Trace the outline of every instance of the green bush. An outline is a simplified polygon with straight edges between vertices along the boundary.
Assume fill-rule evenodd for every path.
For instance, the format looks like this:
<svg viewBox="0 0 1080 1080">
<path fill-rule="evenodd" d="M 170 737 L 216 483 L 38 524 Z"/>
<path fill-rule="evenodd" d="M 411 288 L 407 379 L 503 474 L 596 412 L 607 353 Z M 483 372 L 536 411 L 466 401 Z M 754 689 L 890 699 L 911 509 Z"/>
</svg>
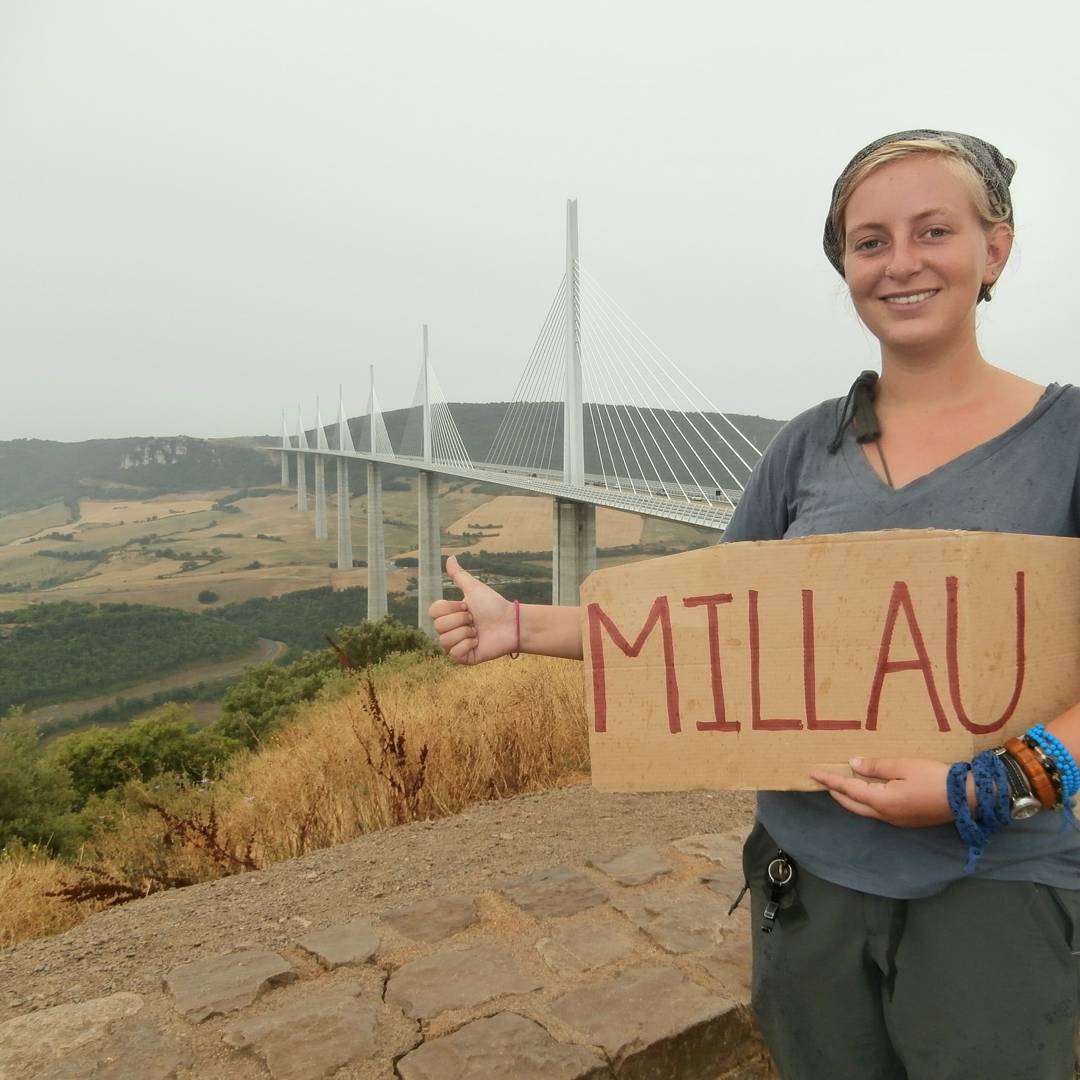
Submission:
<svg viewBox="0 0 1080 1080">
<path fill-rule="evenodd" d="M 200 730 L 187 707 L 170 703 L 123 728 L 94 728 L 59 739 L 43 757 L 68 772 L 75 795 L 75 807 L 81 807 L 93 795 L 101 795 L 132 780 L 146 781 L 164 773 L 174 774 L 189 782 L 216 777 L 225 761 L 241 749 L 241 744 L 213 727 Z"/>
<path fill-rule="evenodd" d="M 213 604 L 217 602 L 219 598 L 219 595 L 211 590 L 205 589 L 198 593 L 197 599 L 199 603 L 206 604 Z"/>
</svg>

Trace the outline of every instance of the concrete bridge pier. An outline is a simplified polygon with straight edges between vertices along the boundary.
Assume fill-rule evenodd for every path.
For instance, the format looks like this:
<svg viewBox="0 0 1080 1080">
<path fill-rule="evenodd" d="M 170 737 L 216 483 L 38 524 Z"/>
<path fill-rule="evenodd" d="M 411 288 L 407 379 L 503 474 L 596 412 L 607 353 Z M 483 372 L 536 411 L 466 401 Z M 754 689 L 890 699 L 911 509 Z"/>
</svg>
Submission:
<svg viewBox="0 0 1080 1080">
<path fill-rule="evenodd" d="M 306 479 L 306 456 L 297 452 L 296 473 L 296 487 L 297 497 L 296 508 L 298 512 L 307 512 L 308 506 Z"/>
<path fill-rule="evenodd" d="M 328 539 L 327 508 L 325 478 L 325 457 L 318 453 L 315 457 L 315 539 L 320 540 Z"/>
<path fill-rule="evenodd" d="M 336 465 L 337 507 L 337 563 L 339 571 L 352 569 L 353 561 L 352 528 L 350 509 L 350 501 L 348 463 L 345 458 L 338 457 Z"/>
<path fill-rule="evenodd" d="M 555 498 L 553 505 L 553 565 L 552 602 L 557 605 L 574 606 L 580 603 L 580 585 L 596 565 L 596 506 Z"/>
<path fill-rule="evenodd" d="M 433 625 L 428 613 L 428 607 L 436 600 L 442 598 L 441 532 L 439 510 L 439 478 L 437 473 L 420 470 L 418 474 L 419 532 L 418 559 L 419 563 L 418 580 L 418 626 L 431 637 L 436 637 Z"/>
<path fill-rule="evenodd" d="M 386 564 L 381 469 L 377 462 L 367 462 L 367 469 L 367 618 L 373 620 L 381 619 L 388 612 L 387 595 Z"/>
</svg>

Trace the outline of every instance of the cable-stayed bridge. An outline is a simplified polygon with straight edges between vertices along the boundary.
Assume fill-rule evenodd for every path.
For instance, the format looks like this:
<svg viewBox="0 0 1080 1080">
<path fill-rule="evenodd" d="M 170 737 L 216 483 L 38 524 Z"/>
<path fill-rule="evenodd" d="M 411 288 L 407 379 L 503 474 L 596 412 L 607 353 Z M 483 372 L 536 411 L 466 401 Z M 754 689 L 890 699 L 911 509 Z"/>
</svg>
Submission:
<svg viewBox="0 0 1080 1080">
<path fill-rule="evenodd" d="M 443 592 L 438 494 L 440 477 L 478 481 L 549 496 L 553 499 L 553 602 L 576 604 L 580 583 L 595 566 L 596 506 L 724 530 L 761 450 L 685 376 L 579 263 L 576 199 L 567 203 L 566 269 L 491 445 L 476 460 L 468 451 L 430 361 L 427 325 L 423 327 L 421 364 L 414 401 L 396 445 L 391 440 L 375 390 L 375 374 L 371 367 L 366 414 L 351 429 L 340 397 L 332 445 L 317 405 L 314 429 L 306 429 L 299 413 L 293 442 L 282 415 L 281 478 L 285 486 L 295 470 L 298 511 L 309 511 L 305 458 L 313 457 L 315 538 L 328 538 L 325 468 L 328 459 L 336 463 L 338 567 L 345 570 L 353 565 L 348 469 L 352 461 L 364 462 L 367 470 L 368 618 L 386 614 L 386 566 L 382 506 L 382 468 L 395 465 L 418 473 L 418 575 L 420 625 L 431 631 L 425 610 Z"/>
</svg>

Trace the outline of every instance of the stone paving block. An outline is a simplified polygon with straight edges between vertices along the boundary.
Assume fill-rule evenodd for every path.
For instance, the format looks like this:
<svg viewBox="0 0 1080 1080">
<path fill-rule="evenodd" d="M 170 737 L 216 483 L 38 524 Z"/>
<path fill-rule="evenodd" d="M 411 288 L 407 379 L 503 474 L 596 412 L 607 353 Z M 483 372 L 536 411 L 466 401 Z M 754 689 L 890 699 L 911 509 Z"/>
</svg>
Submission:
<svg viewBox="0 0 1080 1080">
<path fill-rule="evenodd" d="M 568 916 L 605 902 L 609 898 L 583 872 L 566 866 L 560 866 L 532 873 L 509 883 L 502 888 L 503 894 L 528 913 L 538 918 Z"/>
<path fill-rule="evenodd" d="M 749 1054 L 761 1051 L 748 1011 L 702 989 L 673 968 L 633 968 L 604 983 L 585 986 L 565 994 L 549 1006 L 550 1012 L 581 1042 L 604 1049 L 619 1080 L 711 1080 L 739 1063 Z"/>
<path fill-rule="evenodd" d="M 513 1013 L 501 1013 L 492 1017 L 473 1021 L 450 1035 L 430 1041 L 412 1051 L 398 1062 L 398 1071 L 402 1080 L 611 1080 L 613 1075 L 605 1060 L 593 1050 L 558 1042 L 539 1024 Z"/>
<path fill-rule="evenodd" d="M 394 1045 L 379 1036 L 378 1021 L 381 1002 L 361 999 L 363 985 L 351 982 L 326 990 L 307 993 L 272 1011 L 240 1022 L 226 1029 L 222 1037 L 229 1046 L 254 1053 L 261 1057 L 274 1080 L 320 1080 L 347 1064 L 379 1055 L 388 1058 L 416 1044 L 416 1025 L 410 1024 L 412 1036 L 406 1043 Z"/>
<path fill-rule="evenodd" d="M 399 1005 L 407 1015 L 415 1019 L 431 1018 L 448 1009 L 474 1007 L 503 994 L 525 993 L 540 988 L 539 981 L 522 973 L 511 955 L 495 945 L 487 944 L 469 949 L 436 953 L 407 963 L 391 975 L 387 985 L 385 999 L 387 1003 Z"/>
<path fill-rule="evenodd" d="M 605 923 L 588 922 L 560 925 L 549 937 L 541 938 L 535 946 L 551 969 L 561 973 L 579 973 L 596 969 L 628 955 L 635 948 L 632 939 L 620 930 Z"/>
<path fill-rule="evenodd" d="M 736 831 L 727 833 L 699 834 L 672 841 L 672 847 L 684 854 L 702 857 L 731 866 L 741 866 L 741 856 L 744 836 Z"/>
<path fill-rule="evenodd" d="M 106 997 L 44 1009 L 0 1023 L 0 1076 L 7 1080 L 132 1080 L 172 1080 L 178 1069 L 192 1065 L 191 1048 L 139 1015 L 145 1001 L 140 994 L 120 993 Z"/>
<path fill-rule="evenodd" d="M 175 1008 L 187 1019 L 197 1023 L 213 1015 L 224 1014 L 249 1005 L 267 989 L 293 981 L 297 976 L 291 965 L 277 953 L 253 949 L 242 950 L 181 965 L 168 973 L 163 980 L 165 989 L 173 994 Z"/>
<path fill-rule="evenodd" d="M 371 959 L 379 946 L 379 936 L 369 920 L 361 919 L 345 924 L 332 926 L 306 935 L 296 943 L 303 949 L 315 955 L 324 968 L 331 970 L 344 965 L 363 963 Z"/>
<path fill-rule="evenodd" d="M 671 872 L 674 868 L 671 863 L 663 859 L 655 848 L 644 846 L 637 846 L 618 856 L 603 862 L 592 861 L 589 863 L 621 884 L 628 886 L 634 886 L 648 883 L 663 875 Z"/>
<path fill-rule="evenodd" d="M 624 913 L 659 945 L 669 953 L 680 954 L 716 948 L 723 940 L 725 926 L 731 925 L 727 915 L 729 904 L 715 894 L 678 888 L 670 888 L 642 892 L 628 893 L 612 899 L 612 906 Z"/>
<path fill-rule="evenodd" d="M 427 943 L 439 942 L 474 924 L 478 918 L 475 896 L 458 894 L 432 898 L 401 908 L 381 913 L 380 918 L 398 932 L 415 941 Z"/>
<path fill-rule="evenodd" d="M 744 876 L 741 865 L 733 868 L 721 867 L 701 877 L 700 881 L 713 891 L 734 901 L 741 891 L 744 884 Z M 743 902 L 749 903 L 748 896 Z"/>
<path fill-rule="evenodd" d="M 726 936 L 724 941 L 714 949 L 696 956 L 695 961 L 711 976 L 719 982 L 725 995 L 744 1003 L 749 1003 L 752 984 L 752 948 L 748 932 L 736 935 Z"/>
</svg>

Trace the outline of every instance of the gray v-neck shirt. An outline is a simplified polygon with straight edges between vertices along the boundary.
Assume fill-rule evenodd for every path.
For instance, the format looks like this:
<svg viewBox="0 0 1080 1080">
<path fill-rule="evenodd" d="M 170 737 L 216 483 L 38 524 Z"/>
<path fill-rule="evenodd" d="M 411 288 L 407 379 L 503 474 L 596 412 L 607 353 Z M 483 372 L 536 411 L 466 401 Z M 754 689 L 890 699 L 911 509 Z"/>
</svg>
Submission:
<svg viewBox="0 0 1080 1080">
<path fill-rule="evenodd" d="M 723 539 L 727 541 L 763 540 L 896 528 L 934 528 L 1080 537 L 1080 387 L 1051 384 L 1029 414 L 1003 433 L 898 490 L 888 487 L 873 470 L 849 428 L 838 453 L 829 454 L 826 448 L 836 431 L 843 401 L 832 399 L 796 417 L 778 433 L 759 463 Z M 855 815 L 839 806 L 826 792 L 760 792 L 757 815 L 780 846 L 815 875 L 845 887 L 898 899 L 932 895 L 963 875 L 967 852 L 953 825 L 904 829 Z M 1061 814 L 1044 812 L 994 835 L 978 864 L 974 876 L 1003 880 L 1026 880 L 1064 888 L 1080 888 L 1080 830 Z"/>
</svg>

